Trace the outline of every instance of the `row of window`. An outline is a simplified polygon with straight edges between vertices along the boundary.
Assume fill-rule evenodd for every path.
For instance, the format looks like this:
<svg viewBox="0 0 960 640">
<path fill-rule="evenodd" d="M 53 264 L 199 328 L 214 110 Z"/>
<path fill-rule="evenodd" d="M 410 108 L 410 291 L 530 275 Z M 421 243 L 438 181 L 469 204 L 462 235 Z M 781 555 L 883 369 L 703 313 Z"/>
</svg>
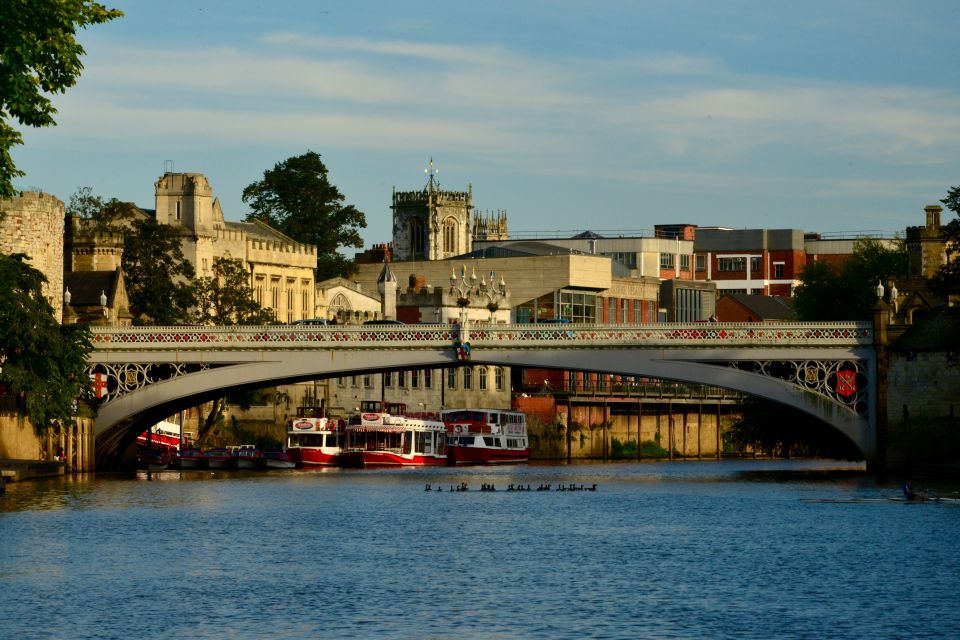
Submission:
<svg viewBox="0 0 960 640">
<path fill-rule="evenodd" d="M 746 257 L 740 257 L 718 257 L 718 271 L 723 272 L 746 272 Z M 750 256 L 750 269 L 751 273 L 760 273 L 762 270 L 762 256 Z M 781 262 L 777 262 L 773 264 L 773 278 L 780 279 L 784 278 L 785 272 L 785 263 Z M 696 267 L 697 271 L 704 271 L 706 267 L 705 256 L 701 255 L 696 255 Z"/>
<path fill-rule="evenodd" d="M 474 367 L 460 367 L 447 369 L 446 382 L 448 389 L 457 389 L 472 390 L 475 380 L 479 390 L 488 390 L 491 386 L 498 391 L 503 391 L 505 387 L 505 372 L 503 367 L 492 367 L 493 375 L 489 375 L 491 367 L 481 366 Z M 388 372 L 383 374 L 383 383 L 386 388 L 417 389 L 432 389 L 434 385 L 434 372 L 430 369 L 419 370 L 415 369 L 407 371 Z M 355 387 L 373 388 L 374 382 L 372 373 L 361 376 L 353 376 L 349 378 L 349 385 Z M 336 380 L 340 387 L 348 386 L 348 378 L 340 377 Z"/>
</svg>

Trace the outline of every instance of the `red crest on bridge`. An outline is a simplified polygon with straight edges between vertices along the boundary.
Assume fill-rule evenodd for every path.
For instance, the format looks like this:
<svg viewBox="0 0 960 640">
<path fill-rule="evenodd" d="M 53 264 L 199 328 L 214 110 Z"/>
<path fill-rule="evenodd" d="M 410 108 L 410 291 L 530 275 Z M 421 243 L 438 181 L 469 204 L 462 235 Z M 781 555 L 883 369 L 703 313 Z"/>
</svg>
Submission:
<svg viewBox="0 0 960 640">
<path fill-rule="evenodd" d="M 856 372 L 852 370 L 842 370 L 837 372 L 836 388 L 836 392 L 843 397 L 848 397 L 854 395 L 858 390 L 856 378 Z"/>
<path fill-rule="evenodd" d="M 94 391 L 95 397 L 99 399 L 107 395 L 107 382 L 105 374 L 98 372 L 89 376 L 92 382 L 92 386 Z"/>
</svg>

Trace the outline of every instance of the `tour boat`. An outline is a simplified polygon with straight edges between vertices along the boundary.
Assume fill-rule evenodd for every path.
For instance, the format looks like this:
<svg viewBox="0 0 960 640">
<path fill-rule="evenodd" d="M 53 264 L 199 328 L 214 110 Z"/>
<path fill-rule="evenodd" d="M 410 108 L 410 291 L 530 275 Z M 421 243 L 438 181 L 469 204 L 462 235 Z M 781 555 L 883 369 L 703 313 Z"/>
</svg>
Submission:
<svg viewBox="0 0 960 640">
<path fill-rule="evenodd" d="M 207 460 L 202 450 L 196 447 L 187 445 L 181 449 L 178 456 L 180 469 L 184 470 L 203 469 L 207 468 Z"/>
<path fill-rule="evenodd" d="M 207 464 L 207 468 L 212 469 L 230 469 L 232 466 L 232 452 L 227 448 L 221 447 L 204 451 L 204 456 Z"/>
<path fill-rule="evenodd" d="M 146 431 L 140 433 L 137 439 L 137 445 L 143 448 L 156 449 L 165 449 L 170 457 L 179 448 L 181 443 L 180 432 L 180 426 L 174 423 L 161 421 Z"/>
<path fill-rule="evenodd" d="M 254 445 L 241 445 L 237 447 L 231 447 L 232 458 L 231 459 L 232 467 L 239 470 L 244 470 L 257 469 L 260 463 L 261 453 L 259 449 Z"/>
<path fill-rule="evenodd" d="M 495 409 L 455 409 L 441 411 L 441 417 L 447 429 L 447 460 L 450 465 L 485 464 L 504 464 L 526 462 L 530 454 L 525 413 Z"/>
<path fill-rule="evenodd" d="M 287 452 L 293 461 L 303 466 L 337 466 L 341 452 L 342 432 L 338 421 L 324 416 L 322 408 L 298 408 L 298 416 L 289 421 L 287 435 Z"/>
<path fill-rule="evenodd" d="M 386 411 L 380 410 L 379 403 L 363 403 L 360 414 L 351 417 L 344 429 L 344 444 L 340 459 L 340 467 L 430 466 L 446 464 L 445 446 L 446 428 L 442 421 L 425 417 L 407 415 L 403 404 L 389 404 Z"/>
</svg>

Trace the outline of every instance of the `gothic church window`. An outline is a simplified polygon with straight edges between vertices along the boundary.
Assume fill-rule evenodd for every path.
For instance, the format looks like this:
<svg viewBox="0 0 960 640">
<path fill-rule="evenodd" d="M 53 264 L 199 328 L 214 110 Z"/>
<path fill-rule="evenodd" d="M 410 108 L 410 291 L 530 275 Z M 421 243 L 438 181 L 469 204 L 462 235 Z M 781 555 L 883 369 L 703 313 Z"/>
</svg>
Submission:
<svg viewBox="0 0 960 640">
<path fill-rule="evenodd" d="M 457 236 L 458 226 L 456 221 L 452 218 L 448 218 L 444 221 L 443 232 L 443 251 L 446 253 L 457 253 Z"/>
<path fill-rule="evenodd" d="M 421 255 L 425 254 L 426 242 L 426 227 L 423 220 L 415 219 L 410 221 L 410 242 L 412 253 Z"/>
</svg>

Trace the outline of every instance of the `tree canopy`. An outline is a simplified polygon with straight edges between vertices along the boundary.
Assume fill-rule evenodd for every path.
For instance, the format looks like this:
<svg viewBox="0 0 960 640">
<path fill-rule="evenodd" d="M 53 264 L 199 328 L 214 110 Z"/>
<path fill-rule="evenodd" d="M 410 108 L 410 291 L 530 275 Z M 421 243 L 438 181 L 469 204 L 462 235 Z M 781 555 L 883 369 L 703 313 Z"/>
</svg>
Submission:
<svg viewBox="0 0 960 640">
<path fill-rule="evenodd" d="M 246 217 L 248 221 L 259 220 L 278 230 L 297 242 L 316 245 L 318 252 L 316 281 L 338 276 L 348 276 L 354 272 L 355 266 L 351 260 L 338 253 L 340 247 L 363 247 L 359 230 L 366 227 L 365 215 L 351 205 L 344 205 L 345 197 L 328 179 L 328 172 L 318 153 L 310 151 L 276 164 L 273 169 L 264 172 L 263 179 L 246 187 L 242 195 L 243 202 L 249 205 L 253 211 Z"/>
<path fill-rule="evenodd" d="M 877 300 L 876 287 L 879 281 L 885 285 L 888 281 L 904 277 L 907 271 L 907 255 L 903 242 L 898 240 L 893 248 L 878 239 L 866 238 L 855 242 L 852 256 L 839 267 L 829 263 L 818 261 L 808 263 L 799 276 L 800 282 L 794 293 L 794 308 L 801 321 L 825 321 L 870 320 Z"/>
<path fill-rule="evenodd" d="M 32 127 L 55 125 L 54 115 L 57 111 L 47 94 L 62 93 L 75 84 L 83 68 L 80 58 L 86 52 L 76 40 L 77 30 L 93 24 L 105 23 L 123 15 L 120 11 L 89 0 L 6 0 L 0 4 L 0 24 L 3 29 L 0 38 L 0 198 L 14 197 L 13 179 L 25 174 L 16 167 L 11 155 L 11 148 L 22 143 L 22 136 L 8 121 L 14 118 L 21 125 Z"/>
<path fill-rule="evenodd" d="M 198 278 L 196 286 L 197 321 L 204 323 L 212 323 L 222 325 L 235 325 L 262 324 L 274 321 L 272 310 L 262 308 L 254 298 L 249 284 L 250 276 L 246 270 L 242 260 L 229 258 L 215 258 L 212 267 L 212 276 Z"/>
<path fill-rule="evenodd" d="M 40 436 L 56 423 L 68 423 L 75 414 L 74 399 L 88 396 L 90 382 L 86 373 L 87 357 L 92 348 L 88 328 L 84 325 L 61 325 L 56 319 L 52 308 L 43 293 L 42 286 L 46 279 L 42 273 L 30 266 L 24 254 L 0 255 L 0 280 L 5 284 L 0 289 L 0 381 L 7 385 L 12 395 L 24 399 L 21 408 Z"/>
<path fill-rule="evenodd" d="M 946 243 L 947 262 L 940 269 L 933 280 L 934 287 L 940 292 L 947 295 L 953 295 L 960 294 L 960 186 L 954 186 L 948 192 L 947 196 L 941 201 L 947 209 L 953 212 L 957 217 L 941 227 L 942 236 Z"/>
</svg>

